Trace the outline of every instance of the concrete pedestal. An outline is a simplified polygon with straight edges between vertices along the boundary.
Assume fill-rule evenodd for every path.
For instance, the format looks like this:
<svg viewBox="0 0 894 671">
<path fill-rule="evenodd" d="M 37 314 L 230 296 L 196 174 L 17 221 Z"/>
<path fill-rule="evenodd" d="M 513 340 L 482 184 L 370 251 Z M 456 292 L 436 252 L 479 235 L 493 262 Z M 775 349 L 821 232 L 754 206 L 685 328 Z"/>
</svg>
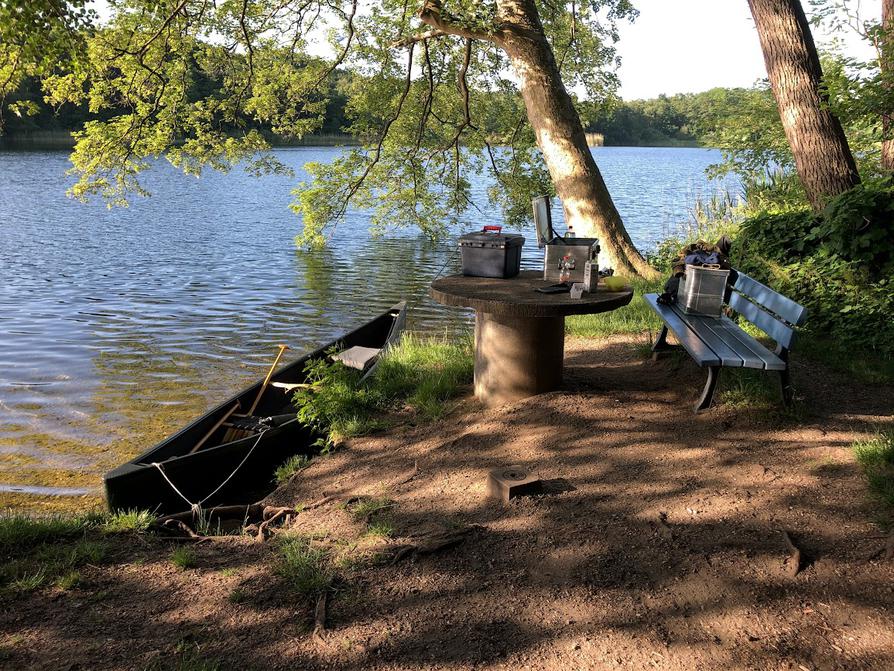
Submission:
<svg viewBox="0 0 894 671">
<path fill-rule="evenodd" d="M 497 315 L 480 311 L 476 313 L 475 332 L 475 358 L 474 379 L 476 396 L 487 405 L 497 405 L 558 389 L 562 382 L 564 343 L 564 317 L 522 317 Z"/>
<path fill-rule="evenodd" d="M 585 294 L 579 298 L 571 298 L 569 293 L 547 294 L 535 291 L 552 283 L 544 280 L 542 271 L 521 271 L 517 277 L 508 279 L 472 277 L 457 275 L 439 278 L 432 283 L 429 295 L 444 305 L 475 309 L 476 313 L 475 395 L 487 405 L 496 405 L 559 389 L 562 382 L 564 338 L 564 318 L 569 315 L 601 313 L 627 305 L 634 295 L 631 290 L 609 291 L 601 284 L 596 292 Z"/>
</svg>

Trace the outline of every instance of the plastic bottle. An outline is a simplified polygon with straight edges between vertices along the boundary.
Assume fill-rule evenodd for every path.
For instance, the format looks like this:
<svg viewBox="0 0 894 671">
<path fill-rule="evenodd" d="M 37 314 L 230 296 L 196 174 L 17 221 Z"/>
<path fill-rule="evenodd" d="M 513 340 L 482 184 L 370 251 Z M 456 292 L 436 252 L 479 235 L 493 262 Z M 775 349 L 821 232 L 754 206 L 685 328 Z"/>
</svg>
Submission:
<svg viewBox="0 0 894 671">
<path fill-rule="evenodd" d="M 589 293 L 594 293 L 597 289 L 599 275 L 598 266 L 598 255 L 601 250 L 597 239 L 592 245 L 589 251 L 588 259 L 585 264 L 584 271 L 584 290 Z"/>
</svg>

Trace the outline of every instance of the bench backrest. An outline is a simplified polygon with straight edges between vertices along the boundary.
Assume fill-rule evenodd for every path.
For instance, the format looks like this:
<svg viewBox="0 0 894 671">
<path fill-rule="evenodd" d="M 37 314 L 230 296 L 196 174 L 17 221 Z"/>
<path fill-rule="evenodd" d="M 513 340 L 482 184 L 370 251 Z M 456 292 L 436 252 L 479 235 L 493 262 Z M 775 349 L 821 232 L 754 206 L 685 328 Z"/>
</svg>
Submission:
<svg viewBox="0 0 894 671">
<path fill-rule="evenodd" d="M 802 325 L 807 315 L 806 308 L 739 271 L 729 303 L 734 310 L 774 339 L 781 348 L 789 349 L 794 342 L 796 333 L 793 327 Z"/>
</svg>

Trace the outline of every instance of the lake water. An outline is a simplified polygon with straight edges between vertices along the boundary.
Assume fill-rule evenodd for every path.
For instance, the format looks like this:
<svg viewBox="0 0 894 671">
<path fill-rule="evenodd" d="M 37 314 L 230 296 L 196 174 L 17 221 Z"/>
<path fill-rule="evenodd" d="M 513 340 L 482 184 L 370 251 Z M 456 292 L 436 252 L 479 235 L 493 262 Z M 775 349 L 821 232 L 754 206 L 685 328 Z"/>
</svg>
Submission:
<svg viewBox="0 0 894 671">
<path fill-rule="evenodd" d="M 335 148 L 277 149 L 278 157 L 296 170 L 298 178 L 270 177 L 255 179 L 239 171 L 188 178 L 162 162 L 144 180 L 153 196 L 133 199 L 129 208 L 108 210 L 101 202 L 82 204 L 65 198 L 68 162 L 66 152 L 0 152 L 0 493 L 67 494 L 98 490 L 100 473 L 142 451 L 213 404 L 263 374 L 279 342 L 288 343 L 295 354 L 325 342 L 405 297 L 411 306 L 410 329 L 441 333 L 467 327 L 469 315 L 439 306 L 427 297 L 427 287 L 435 275 L 459 270 L 455 235 L 501 219 L 486 201 L 486 180 L 475 182 L 475 205 L 451 239 L 433 243 L 412 230 L 397 230 L 384 239 L 370 238 L 366 214 L 352 210 L 339 226 L 329 249 L 314 254 L 296 250 L 292 241 L 300 223 L 288 209 L 291 188 L 302 178 L 304 162 L 330 160 L 342 150 Z M 735 190 L 736 186 L 707 181 L 704 168 L 720 158 L 715 150 L 668 148 L 598 148 L 593 151 L 634 242 L 643 250 L 679 228 L 697 197 L 708 197 L 720 187 Z M 532 227 L 525 231 L 524 264 L 534 268 L 540 262 Z"/>
</svg>

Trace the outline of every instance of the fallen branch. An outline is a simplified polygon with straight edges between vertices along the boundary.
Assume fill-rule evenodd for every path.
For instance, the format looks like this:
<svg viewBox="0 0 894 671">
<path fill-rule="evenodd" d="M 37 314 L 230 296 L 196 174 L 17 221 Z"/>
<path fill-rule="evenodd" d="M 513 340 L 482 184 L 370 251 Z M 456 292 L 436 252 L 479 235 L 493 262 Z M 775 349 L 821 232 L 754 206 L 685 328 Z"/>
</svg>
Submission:
<svg viewBox="0 0 894 671">
<path fill-rule="evenodd" d="M 888 536 L 885 552 L 885 559 L 890 560 L 894 559 L 894 530 L 892 530 Z"/>
<path fill-rule="evenodd" d="M 784 530 L 782 532 L 783 539 L 790 553 L 789 557 L 786 561 L 790 574 L 794 577 L 799 573 L 802 567 L 802 562 L 803 558 L 801 549 L 796 546 L 788 532 Z"/>
<path fill-rule="evenodd" d="M 386 549 L 386 555 L 390 555 L 390 560 L 392 564 L 411 556 L 417 556 L 430 554 L 453 547 L 464 541 L 473 533 L 484 527 L 473 525 L 462 529 L 437 532 L 423 536 L 416 542 L 392 546 Z"/>
</svg>

